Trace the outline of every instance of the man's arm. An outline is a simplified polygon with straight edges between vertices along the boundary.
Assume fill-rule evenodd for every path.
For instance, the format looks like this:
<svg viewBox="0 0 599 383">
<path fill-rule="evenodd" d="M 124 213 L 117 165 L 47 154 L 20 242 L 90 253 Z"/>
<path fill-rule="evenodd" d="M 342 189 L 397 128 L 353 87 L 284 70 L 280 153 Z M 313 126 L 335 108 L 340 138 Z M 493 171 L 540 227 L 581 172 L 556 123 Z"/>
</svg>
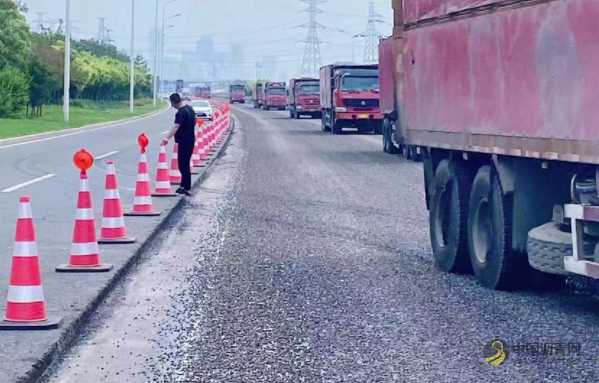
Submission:
<svg viewBox="0 0 599 383">
<path fill-rule="evenodd" d="M 173 126 L 162 141 L 163 146 L 164 145 L 168 144 L 168 142 L 176 133 L 180 127 L 181 126 L 177 123 L 176 122 Z"/>
</svg>

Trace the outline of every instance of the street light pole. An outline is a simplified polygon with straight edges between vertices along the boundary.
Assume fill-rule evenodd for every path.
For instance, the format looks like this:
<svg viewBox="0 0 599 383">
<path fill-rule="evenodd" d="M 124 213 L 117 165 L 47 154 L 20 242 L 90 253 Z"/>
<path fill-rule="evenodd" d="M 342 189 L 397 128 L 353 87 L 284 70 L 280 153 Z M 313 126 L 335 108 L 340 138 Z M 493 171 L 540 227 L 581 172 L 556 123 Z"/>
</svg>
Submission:
<svg viewBox="0 0 599 383">
<path fill-rule="evenodd" d="M 154 42 L 154 54 L 153 61 L 154 59 L 153 74 L 153 102 L 154 108 L 157 104 L 157 80 L 158 72 L 157 68 L 158 64 L 158 30 L 159 8 L 159 0 L 155 0 L 155 13 Z"/>
<path fill-rule="evenodd" d="M 135 18 L 135 0 L 131 0 L 131 30 L 130 53 L 130 101 L 129 99 L 130 107 L 131 114 L 134 110 L 134 101 L 135 79 L 135 68 L 134 45 L 134 40 L 135 24 L 134 26 Z"/>
<path fill-rule="evenodd" d="M 64 122 L 67 123 L 69 122 L 70 112 L 70 76 L 71 56 L 70 52 L 71 38 L 71 31 L 70 8 L 70 0 L 65 0 L 65 50 L 64 63 L 63 104 Z"/>
</svg>

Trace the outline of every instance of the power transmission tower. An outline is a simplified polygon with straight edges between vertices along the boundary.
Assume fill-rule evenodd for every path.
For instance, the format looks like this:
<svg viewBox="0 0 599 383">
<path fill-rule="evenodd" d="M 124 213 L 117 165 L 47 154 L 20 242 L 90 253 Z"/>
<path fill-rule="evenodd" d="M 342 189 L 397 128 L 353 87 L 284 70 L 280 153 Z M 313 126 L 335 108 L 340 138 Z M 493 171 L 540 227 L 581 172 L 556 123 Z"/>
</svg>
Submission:
<svg viewBox="0 0 599 383">
<path fill-rule="evenodd" d="M 108 32 L 106 26 L 106 18 L 104 17 L 99 17 L 98 20 L 99 20 L 98 27 L 98 35 L 97 39 L 101 44 L 105 44 L 107 42 L 108 38 Z"/>
<path fill-rule="evenodd" d="M 378 62 L 378 40 L 380 36 L 379 32 L 377 31 L 376 24 L 379 23 L 384 23 L 384 21 L 381 14 L 376 13 L 374 1 L 369 1 L 369 13 L 366 33 L 365 36 L 364 61 L 366 63 L 374 63 Z"/>
<path fill-rule="evenodd" d="M 308 23 L 303 24 L 298 27 L 308 29 L 307 39 L 303 42 L 305 47 L 301 70 L 302 75 L 313 76 L 317 76 L 321 63 L 321 57 L 320 46 L 323 42 L 319 39 L 318 30 L 325 27 L 317 21 L 317 15 L 323 12 L 318 6 L 326 2 L 326 0 L 298 0 L 309 5 L 304 11 L 309 14 L 309 19 Z"/>
</svg>

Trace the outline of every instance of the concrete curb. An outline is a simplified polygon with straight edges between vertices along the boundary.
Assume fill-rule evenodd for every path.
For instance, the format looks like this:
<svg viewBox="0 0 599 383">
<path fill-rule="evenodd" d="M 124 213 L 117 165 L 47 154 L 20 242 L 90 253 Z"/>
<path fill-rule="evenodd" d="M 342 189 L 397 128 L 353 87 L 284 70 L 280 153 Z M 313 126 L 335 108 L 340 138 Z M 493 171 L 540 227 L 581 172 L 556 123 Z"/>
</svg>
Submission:
<svg viewBox="0 0 599 383">
<path fill-rule="evenodd" d="M 115 125 L 123 124 L 153 117 L 165 112 L 169 109 L 166 105 L 165 107 L 158 110 L 150 112 L 140 115 L 112 121 L 91 124 L 76 128 L 68 128 L 55 131 L 38 133 L 29 135 L 0 139 L 0 147 L 6 144 L 9 144 L 22 142 L 26 142 L 30 140 L 41 139 L 51 137 L 59 137 L 66 134 L 70 134 L 101 127 L 105 127 L 108 128 Z"/>
<path fill-rule="evenodd" d="M 130 272 L 132 268 L 142 255 L 151 245 L 161 231 L 172 222 L 176 215 L 186 204 L 186 198 L 179 197 L 176 203 L 150 233 L 146 240 L 137 249 L 120 269 L 116 271 L 92 301 L 87 304 L 76 319 L 69 325 L 57 331 L 62 332 L 57 342 L 53 344 L 48 351 L 32 364 L 32 368 L 23 376 L 17 379 L 17 383 L 34 383 L 39 381 L 44 375 L 50 366 L 65 355 L 77 341 L 78 336 L 93 314 L 103 301 Z M 211 157 L 206 167 L 201 169 L 200 173 L 194 181 L 192 186 L 194 190 L 211 174 L 214 163 L 219 159 L 227 148 L 235 128 L 235 119 L 231 118 L 232 122 L 226 137 L 215 154 Z"/>
</svg>

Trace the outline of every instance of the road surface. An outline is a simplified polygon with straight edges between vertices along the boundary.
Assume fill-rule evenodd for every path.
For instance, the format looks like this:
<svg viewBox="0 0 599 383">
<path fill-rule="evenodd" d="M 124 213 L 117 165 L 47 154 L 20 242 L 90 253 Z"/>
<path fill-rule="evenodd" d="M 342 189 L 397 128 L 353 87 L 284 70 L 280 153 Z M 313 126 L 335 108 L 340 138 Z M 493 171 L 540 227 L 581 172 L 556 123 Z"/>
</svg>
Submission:
<svg viewBox="0 0 599 383">
<path fill-rule="evenodd" d="M 48 382 L 148 382 L 458 382 L 506 381 L 517 382 L 596 382 L 599 378 L 598 350 L 599 303 L 593 295 L 574 290 L 543 294 L 533 291 L 511 293 L 490 291 L 478 286 L 473 277 L 442 274 L 432 267 L 420 165 L 381 153 L 380 137 L 349 134 L 334 136 L 320 132 L 318 121 L 286 119 L 286 113 L 256 111 L 244 105 L 234 111 L 240 123 L 225 156 L 219 161 L 213 173 L 187 207 L 175 219 L 171 230 L 162 233 L 132 275 L 116 290 L 91 321 L 79 344 L 51 372 Z M 483 346 L 496 337 L 525 350 L 510 350 L 507 361 L 498 368 L 483 363 Z M 538 355 L 531 351 L 538 342 L 570 346 L 567 355 Z"/>
</svg>

